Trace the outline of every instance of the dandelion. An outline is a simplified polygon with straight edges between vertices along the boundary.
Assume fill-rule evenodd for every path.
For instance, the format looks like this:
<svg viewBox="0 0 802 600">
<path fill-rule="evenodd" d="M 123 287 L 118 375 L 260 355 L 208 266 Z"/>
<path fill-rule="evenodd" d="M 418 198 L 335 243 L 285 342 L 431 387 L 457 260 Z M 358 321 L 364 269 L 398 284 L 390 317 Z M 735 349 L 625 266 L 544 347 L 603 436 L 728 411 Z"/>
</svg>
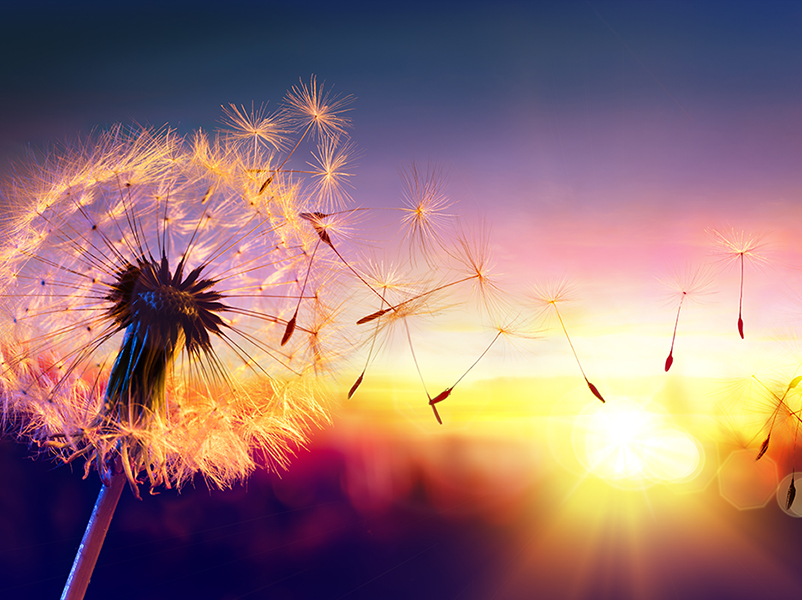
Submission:
<svg viewBox="0 0 802 600">
<path fill-rule="evenodd" d="M 676 300 L 678 297 L 677 310 L 671 343 L 670 350 L 665 362 L 665 371 L 668 372 L 674 361 L 673 354 L 681 309 L 686 301 L 690 302 L 705 294 L 709 293 L 709 287 L 712 283 L 712 279 L 709 272 L 701 269 L 695 269 L 687 268 L 683 271 L 676 271 L 673 275 L 672 279 L 666 283 L 672 288 L 672 297 Z"/>
<path fill-rule="evenodd" d="M 581 372 L 582 376 L 593 395 L 605 404 L 605 400 L 595 385 L 588 380 L 566 328 L 558 307 L 558 303 L 567 301 L 570 297 L 570 287 L 567 280 L 561 280 L 555 284 L 546 286 L 537 287 L 534 294 L 535 300 L 542 305 L 545 310 L 553 309 L 557 317 Z"/>
<path fill-rule="evenodd" d="M 743 308 L 744 266 L 747 259 L 759 262 L 766 262 L 765 258 L 761 253 L 763 246 L 762 238 L 748 235 L 744 232 L 738 232 L 734 230 L 724 233 L 714 229 L 711 234 L 723 253 L 725 260 L 737 260 L 739 264 L 740 277 L 739 292 L 739 309 L 737 326 L 740 337 L 744 340 Z"/>
<path fill-rule="evenodd" d="M 8 188 L 4 243 L 0 249 L 0 291 L 3 337 L 0 346 L 0 399 L 4 424 L 66 462 L 83 460 L 85 476 L 96 469 L 104 485 L 64 595 L 81 598 L 125 481 L 138 498 L 141 487 L 181 487 L 199 473 L 210 485 L 226 488 L 255 469 L 257 453 L 268 457 L 268 468 L 286 467 L 294 449 L 305 442 L 308 429 L 329 419 L 321 401 L 321 383 L 313 374 L 336 358 L 339 327 L 328 297 L 337 294 L 339 274 L 331 270 L 311 278 L 307 250 L 328 239 L 323 228 L 298 227 L 298 216 L 309 201 L 300 182 L 284 167 L 301 139 L 284 158 L 274 154 L 284 146 L 284 126 L 298 109 L 297 120 L 321 138 L 344 134 L 345 121 L 337 116 L 338 103 L 326 100 L 312 78 L 312 89 L 294 88 L 280 119 L 232 108 L 225 114 L 234 129 L 212 138 L 199 131 L 188 141 L 171 130 L 115 126 L 57 154 L 48 155 Z M 302 298 L 314 299 L 311 308 L 301 310 Z"/>
</svg>

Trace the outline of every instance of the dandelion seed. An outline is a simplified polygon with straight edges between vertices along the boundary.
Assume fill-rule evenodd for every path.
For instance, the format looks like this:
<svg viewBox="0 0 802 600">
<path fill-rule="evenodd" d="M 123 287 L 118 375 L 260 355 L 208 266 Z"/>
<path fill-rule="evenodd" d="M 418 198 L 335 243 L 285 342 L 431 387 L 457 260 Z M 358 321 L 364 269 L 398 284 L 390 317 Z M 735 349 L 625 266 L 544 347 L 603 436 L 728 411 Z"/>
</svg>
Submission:
<svg viewBox="0 0 802 600">
<path fill-rule="evenodd" d="M 488 243 L 486 232 L 481 236 L 478 242 L 472 242 L 463 232 L 457 238 L 458 250 L 453 250 L 448 254 L 460 263 L 461 269 L 465 272 L 465 276 L 448 282 L 437 285 L 390 306 L 373 312 L 357 320 L 358 326 L 370 322 L 390 313 L 405 312 L 412 306 L 423 306 L 428 299 L 442 292 L 447 291 L 456 286 L 469 282 L 474 283 L 481 305 L 491 317 L 495 319 L 497 315 L 498 297 L 501 291 L 490 276 Z"/>
<path fill-rule="evenodd" d="M 375 320 L 393 310 L 393 308 L 389 308 L 385 309 L 381 309 L 370 314 L 357 320 L 356 323 L 357 325 L 361 325 Z"/>
<path fill-rule="evenodd" d="M 335 254 L 342 264 L 355 275 L 357 279 L 384 302 L 383 296 L 366 280 L 364 275 L 362 274 L 347 261 L 334 245 L 330 237 L 329 232 L 336 223 L 329 218 L 339 216 L 343 213 L 332 213 L 328 214 L 320 212 L 303 212 L 298 215 L 311 224 L 320 241 L 324 242 Z M 396 310 L 393 306 L 389 310 Z M 359 320 L 364 323 L 368 321 Z"/>
<path fill-rule="evenodd" d="M 304 295 L 311 271 L 313 261 L 321 240 L 323 240 L 328 238 L 328 237 L 324 230 L 322 234 L 318 231 L 320 239 L 316 241 L 304 278 L 304 281 L 298 298 L 298 302 L 292 317 L 287 323 L 281 342 L 281 346 L 284 346 L 289 340 L 295 330 L 298 313 Z M 302 218 L 306 213 L 301 213 Z"/>
<path fill-rule="evenodd" d="M 699 269 L 693 269 L 687 268 L 683 271 L 676 271 L 668 285 L 673 288 L 675 297 L 679 297 L 670 350 L 665 362 L 665 371 L 668 372 L 674 362 L 673 353 L 676 339 L 680 313 L 684 303 L 692 301 L 705 294 L 709 293 L 708 289 L 712 282 L 711 274 L 707 271 Z"/>
<path fill-rule="evenodd" d="M 740 337 L 744 340 L 743 303 L 744 273 L 746 259 L 758 262 L 766 262 L 766 258 L 760 253 L 764 246 L 762 238 L 750 236 L 743 232 L 736 232 L 735 230 L 725 233 L 713 229 L 712 234 L 714 240 L 721 249 L 726 260 L 737 260 L 739 264 L 740 279 L 739 288 L 739 309 L 737 326 Z"/>
<path fill-rule="evenodd" d="M 288 342 L 294 331 L 296 326 L 297 314 L 297 308 L 296 312 L 288 322 L 281 340 L 280 345 L 283 346 Z"/>
<path fill-rule="evenodd" d="M 320 138 L 324 148 L 329 144 L 338 145 L 340 137 L 345 135 L 350 122 L 342 113 L 348 110 L 347 105 L 353 101 L 352 95 L 343 98 L 333 97 L 327 92 L 323 93 L 323 85 L 318 87 L 316 78 L 312 76 L 308 87 L 301 82 L 299 86 L 294 86 L 287 94 L 282 111 L 274 120 L 291 128 L 303 129 L 302 133 L 293 147 L 278 166 L 272 170 L 271 175 L 261 184 L 258 195 L 262 195 L 272 182 L 277 174 L 283 172 L 286 165 L 307 135 Z M 351 148 L 350 144 L 346 142 L 343 149 Z"/>
<path fill-rule="evenodd" d="M 301 82 L 299 86 L 294 86 L 287 94 L 285 101 L 287 108 L 287 117 L 290 123 L 304 130 L 301 140 L 311 128 L 313 135 L 324 136 L 330 138 L 336 138 L 343 134 L 350 123 L 349 119 L 342 114 L 349 110 L 348 106 L 353 100 L 353 96 L 338 97 L 323 91 L 324 84 L 318 85 L 316 79 L 313 75 L 308 86 Z"/>
<path fill-rule="evenodd" d="M 275 175 L 270 175 L 272 176 L 268 177 L 260 187 L 257 195 L 261 196 L 270 185 L 272 182 Z"/>
<path fill-rule="evenodd" d="M 534 295 L 535 300 L 542 305 L 544 309 L 553 309 L 558 319 L 562 329 L 571 349 L 584 380 L 592 394 L 603 403 L 606 402 L 602 395 L 596 386 L 588 380 L 569 335 L 557 305 L 561 302 L 567 301 L 570 295 L 570 290 L 568 282 L 565 279 L 552 285 L 535 288 Z"/>
<path fill-rule="evenodd" d="M 435 416 L 440 424 L 443 424 L 440 416 L 435 407 L 435 405 L 447 399 L 451 394 L 453 390 L 482 359 L 490 350 L 499 338 L 503 335 L 504 331 L 500 328 L 497 333 L 489 344 L 476 360 L 457 380 L 453 385 L 443 391 L 433 398 L 429 397 L 429 405 L 433 408 Z"/>
<path fill-rule="evenodd" d="M 472 363 L 452 385 L 433 398 L 429 396 L 429 404 L 432 408 L 439 423 L 442 424 L 442 420 L 435 406 L 437 404 L 445 400 L 450 397 L 454 389 L 482 360 L 490 351 L 497 342 L 501 339 L 509 340 L 514 338 L 529 339 L 535 339 L 531 336 L 521 333 L 522 325 L 519 319 L 515 318 L 510 320 L 504 324 L 498 322 L 494 327 L 496 333 L 490 342 L 480 354 L 476 360 Z"/>
<path fill-rule="evenodd" d="M 769 446 L 771 434 L 769 433 L 765 439 L 762 443 L 758 453 L 755 460 L 759 460 L 767 451 Z"/>
<path fill-rule="evenodd" d="M 429 404 L 432 408 L 435 418 L 441 426 L 443 423 L 442 419 L 435 405 L 440 402 L 441 402 L 449 397 L 452 391 L 453 387 L 447 389 L 443 391 L 435 397 L 429 399 Z"/>
<path fill-rule="evenodd" d="M 352 200 L 350 196 L 344 189 L 351 174 L 346 171 L 354 153 L 354 147 L 351 143 L 341 144 L 339 138 L 324 138 L 318 145 L 317 153 L 313 153 L 314 163 L 310 162 L 306 163 L 313 169 L 307 173 L 310 173 L 314 182 L 312 193 L 324 209 L 329 211 L 341 209 Z"/>
<path fill-rule="evenodd" d="M 794 390 L 802 380 L 802 376 L 796 376 L 790 381 L 781 395 L 774 391 L 770 388 L 754 375 L 752 375 L 752 379 L 759 384 L 767 396 L 773 408 L 770 416 L 764 427 L 768 432 L 766 437 L 761 444 L 755 460 L 758 460 L 764 456 L 769 448 L 771 439 L 779 421 L 786 421 L 790 419 L 794 424 L 794 462 L 796 453 L 796 440 L 798 436 L 799 425 L 802 418 L 799 410 L 793 410 L 789 404 L 789 396 L 792 390 Z"/>
<path fill-rule="evenodd" d="M 431 261 L 434 244 L 444 250 L 443 237 L 443 221 L 453 217 L 445 212 L 452 205 L 443 192 L 444 178 L 442 167 L 428 165 L 424 174 L 414 161 L 400 172 L 404 186 L 403 200 L 404 204 L 402 222 L 405 229 L 405 237 L 410 243 L 410 253 L 414 249 L 419 249 L 427 262 Z"/>
<path fill-rule="evenodd" d="M 399 291 L 403 287 L 398 283 L 395 270 L 393 269 L 386 269 L 384 264 L 371 261 L 367 275 L 371 282 L 371 287 L 377 290 L 381 290 L 380 295 L 382 299 L 382 304 L 386 304 L 386 296 L 390 290 Z M 350 400 L 353 396 L 363 381 L 369 365 L 373 356 L 379 334 L 379 323 L 377 322 L 374 333 L 371 337 L 370 348 L 362 371 L 348 392 L 347 397 Z"/>
<path fill-rule="evenodd" d="M 489 275 L 488 233 L 484 229 L 477 240 L 463 232 L 459 233 L 457 239 L 458 249 L 449 251 L 448 255 L 459 262 L 462 269 L 466 272 L 465 276 L 449 282 L 440 284 L 412 295 L 404 300 L 390 304 L 357 320 L 357 325 L 363 325 L 387 316 L 387 320 L 397 320 L 424 311 L 435 296 L 463 283 L 474 282 L 482 306 L 492 316 L 498 304 L 494 297 L 499 293 L 499 289 Z M 433 398 L 428 393 L 421 369 L 417 362 L 410 333 L 407 326 L 407 341 L 426 395 L 438 421 L 443 424 L 435 405 L 449 396 L 454 386 L 459 383 L 489 350 L 495 342 L 505 332 L 501 327 L 494 339 L 477 360 L 457 381 L 452 387 Z M 385 302 L 385 297 L 369 284 L 371 289 Z"/>
<path fill-rule="evenodd" d="M 252 106 L 250 111 L 246 112 L 245 108 L 231 104 L 227 107 L 222 107 L 225 115 L 223 123 L 228 129 L 225 135 L 227 139 L 235 144 L 250 147 L 251 156 L 255 164 L 260 157 L 259 151 L 262 146 L 269 147 L 273 150 L 278 151 L 286 147 L 289 133 L 283 114 L 267 115 L 265 104 L 256 109 Z"/>
<path fill-rule="evenodd" d="M 790 510 L 793 504 L 796 494 L 795 483 L 795 479 L 792 475 L 786 498 L 786 510 Z"/>
<path fill-rule="evenodd" d="M 365 369 L 362 372 L 349 390 L 346 398 L 350 400 L 361 384 L 364 378 L 365 374 Z"/>
<path fill-rule="evenodd" d="M 310 213 L 306 212 L 303 212 L 298 215 L 303 219 L 307 220 L 312 226 L 315 232 L 322 241 L 333 248 L 331 240 L 327 230 L 327 223 L 323 220 L 330 215 L 319 212 Z"/>
</svg>

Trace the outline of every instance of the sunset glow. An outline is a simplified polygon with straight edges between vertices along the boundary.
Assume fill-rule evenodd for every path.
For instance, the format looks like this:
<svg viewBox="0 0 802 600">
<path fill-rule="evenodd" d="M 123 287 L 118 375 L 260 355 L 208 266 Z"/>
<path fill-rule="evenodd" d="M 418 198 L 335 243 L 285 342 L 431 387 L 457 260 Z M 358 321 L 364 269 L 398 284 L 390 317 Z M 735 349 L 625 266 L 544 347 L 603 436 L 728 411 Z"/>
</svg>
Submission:
<svg viewBox="0 0 802 600">
<path fill-rule="evenodd" d="M 124 8 L 89 0 L 75 3 L 14 3 L 0 10 L 3 92 L 0 96 L 0 407 L 2 411 L 0 597 L 49 598 L 60 592 L 100 485 L 118 474 L 126 483 L 86 598 L 284 598 L 348 600 L 398 597 L 426 600 L 797 598 L 802 587 L 802 451 L 802 170 L 802 13 L 795 3 L 664 2 L 406 3 L 318 2 L 143 2 Z"/>
</svg>

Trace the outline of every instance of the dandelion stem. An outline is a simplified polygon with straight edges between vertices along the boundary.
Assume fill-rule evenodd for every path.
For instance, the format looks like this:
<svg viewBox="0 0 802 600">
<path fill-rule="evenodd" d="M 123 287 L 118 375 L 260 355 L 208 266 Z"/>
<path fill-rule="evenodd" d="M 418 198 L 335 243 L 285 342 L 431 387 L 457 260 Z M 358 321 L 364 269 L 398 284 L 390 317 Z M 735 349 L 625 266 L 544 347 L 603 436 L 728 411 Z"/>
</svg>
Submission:
<svg viewBox="0 0 802 600">
<path fill-rule="evenodd" d="M 103 484 L 101 488 L 70 572 L 61 596 L 61 600 L 83 600 L 86 591 L 111 521 L 126 481 L 124 473 L 120 472 L 113 474 L 109 485 Z"/>
<path fill-rule="evenodd" d="M 429 393 L 413 347 L 411 336 L 407 322 L 405 319 L 404 324 L 411 353 L 414 363 L 430 405 L 439 424 L 443 424 L 442 420 L 439 414 L 431 396 Z"/>
<path fill-rule="evenodd" d="M 782 397 L 779 396 L 769 388 L 759 379 L 754 375 L 751 377 L 768 392 L 778 403 L 773 412 L 770 432 L 773 428 L 776 417 L 781 407 L 784 407 L 788 412 L 789 416 L 795 417 L 798 421 L 802 420 L 799 411 L 793 411 L 785 400 L 790 390 L 797 386 L 802 379 L 796 378 L 788 385 Z"/>
<path fill-rule="evenodd" d="M 740 281 L 739 304 L 738 329 L 741 339 L 744 339 L 744 335 L 742 313 L 743 286 L 744 280 L 744 256 L 743 251 L 740 255 Z"/>
<path fill-rule="evenodd" d="M 566 337 L 570 346 L 576 361 L 579 367 L 583 377 L 589 389 L 602 403 L 606 402 L 596 386 L 589 381 L 580 362 L 577 354 L 568 334 L 568 333 L 560 314 L 555 302 L 551 302 Z"/>
<path fill-rule="evenodd" d="M 674 326 L 671 344 L 670 351 L 666 360 L 665 365 L 665 371 L 668 372 L 671 367 L 673 363 L 673 352 L 677 331 L 679 318 L 682 305 L 687 293 L 683 290 L 683 294 L 680 300 Z"/>
<path fill-rule="evenodd" d="M 502 331 L 499 331 L 490 343 L 475 361 L 457 380 L 453 385 L 443 391 L 434 398 L 429 397 L 429 403 L 433 410 L 438 421 L 442 426 L 442 421 L 436 408 L 436 404 L 445 400 L 450 396 L 453 390 L 481 360 L 489 351 L 501 335 Z"/>
<path fill-rule="evenodd" d="M 356 321 L 358 325 L 364 324 L 382 316 L 390 311 L 398 311 L 398 309 L 410 303 L 466 281 L 469 281 L 478 277 L 477 275 L 473 275 L 445 284 L 441 285 L 435 288 L 419 294 L 408 299 L 391 306 L 386 309 L 381 309 Z M 359 274 L 354 271 L 357 275 L 359 278 Z M 351 267 L 345 263 L 350 269 Z M 372 290 L 377 294 L 376 290 Z"/>
<path fill-rule="evenodd" d="M 786 498 L 786 510 L 790 510 L 795 498 L 796 493 L 795 484 L 796 458 L 796 449 L 799 430 L 799 423 L 797 420 L 794 437 L 794 444 L 792 468 L 792 477 Z"/>
<path fill-rule="evenodd" d="M 283 336 L 281 342 L 281 346 L 284 346 L 290 338 L 295 329 L 297 316 L 309 277 L 315 255 L 320 243 L 321 239 L 318 239 L 312 252 L 306 274 L 295 311 L 292 317 L 288 322 Z"/>
<path fill-rule="evenodd" d="M 262 185 L 258 194 L 262 194 L 267 187 L 272 181 L 274 176 L 281 171 L 284 166 L 301 143 L 304 138 L 316 121 L 314 118 L 308 125 L 301 136 L 298 140 L 293 148 L 284 159 L 284 161 L 273 171 L 271 175 Z"/>
<path fill-rule="evenodd" d="M 502 331 L 498 331 L 490 343 L 480 355 L 474 362 L 459 378 L 451 387 L 452 389 L 464 379 L 464 378 L 484 357 L 488 353 L 492 347 L 502 334 Z"/>
<path fill-rule="evenodd" d="M 355 382 L 350 389 L 347 396 L 349 400 L 357 390 L 362 382 L 372 357 L 379 331 L 379 324 L 377 323 L 374 334 L 371 339 L 371 343 L 367 358 L 363 370 Z M 386 292 L 386 287 L 382 296 L 382 307 L 385 303 L 384 296 Z"/>
</svg>

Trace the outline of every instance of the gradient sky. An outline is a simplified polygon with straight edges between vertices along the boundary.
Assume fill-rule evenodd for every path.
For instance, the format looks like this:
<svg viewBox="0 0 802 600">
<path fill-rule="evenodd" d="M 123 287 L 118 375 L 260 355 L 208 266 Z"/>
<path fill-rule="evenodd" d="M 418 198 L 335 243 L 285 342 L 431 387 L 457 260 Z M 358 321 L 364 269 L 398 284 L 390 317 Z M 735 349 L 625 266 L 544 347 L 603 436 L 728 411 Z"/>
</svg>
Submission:
<svg viewBox="0 0 802 600">
<path fill-rule="evenodd" d="M 588 416 L 588 392 L 555 318 L 537 321 L 537 340 L 490 354 L 442 409 L 448 424 L 439 429 L 420 395 L 407 354 L 391 354 L 363 394 L 338 412 L 333 424 L 282 481 L 257 476 L 250 487 L 270 496 L 271 511 L 301 511 L 258 528 L 259 536 L 277 526 L 292 544 L 342 522 L 260 579 L 260 542 L 238 528 L 237 538 L 250 547 L 238 567 L 239 584 L 227 587 L 217 572 L 229 547 L 202 535 L 211 510 L 231 511 L 219 527 L 234 527 L 268 509 L 238 491 L 203 499 L 202 486 L 178 497 L 165 493 L 152 509 L 124 500 L 108 543 L 114 557 L 98 589 L 113 590 L 115 570 L 145 568 L 122 557 L 127 545 L 202 538 L 210 578 L 198 581 L 199 594 L 214 581 L 215 597 L 243 597 L 287 576 L 278 597 L 297 598 L 530 598 L 538 588 L 548 597 L 584 598 L 755 597 L 794 598 L 802 583 L 798 573 L 800 521 L 783 514 L 769 488 L 766 508 L 739 512 L 721 496 L 727 485 L 746 495 L 762 486 L 749 431 L 761 407 L 727 417 L 741 437 L 722 434 L 722 404 L 735 410 L 720 379 L 758 376 L 785 386 L 798 369 L 802 254 L 797 224 L 802 216 L 802 7 L 796 2 L 532 2 L 392 3 L 382 7 L 360 2 L 132 2 L 6 2 L 0 13 L 0 172 L 9 176 L 28 146 L 41 149 L 115 122 L 212 130 L 220 124 L 222 104 L 279 103 L 288 88 L 313 74 L 340 93 L 354 95 L 352 138 L 359 148 L 352 197 L 361 206 L 399 206 L 402 189 L 397 171 L 412 160 L 440 164 L 448 174 L 446 192 L 467 220 L 489 225 L 498 281 L 523 298 L 523 317 L 536 316 L 531 287 L 566 277 L 575 287 L 564 314 L 589 378 L 620 404 L 632 398 L 650 410 L 661 436 L 687 435 L 699 464 L 676 485 L 629 486 L 592 475 L 580 454 L 598 440 L 585 435 L 600 418 Z M 60 470 L 59 483 L 71 498 L 51 529 L 31 535 L 34 511 L 5 491 L 3 504 L 20 516 L 2 556 L 31 555 L 1 576 L 24 592 L 26 573 L 51 573 L 59 590 L 60 562 L 70 551 L 16 551 L 79 535 L 94 490 L 73 488 Z M 421 361 L 435 365 L 445 388 L 486 344 L 486 332 L 469 320 L 433 326 Z M 744 304 L 746 341 L 736 335 L 738 264 L 718 256 L 711 230 L 761 236 L 765 261 L 747 263 Z M 663 282 L 688 264 L 709 269 L 712 292 L 684 309 L 671 375 L 663 372 L 678 299 Z M 48 473 L 17 467 L 19 448 L 2 455 L 9 480 L 48 482 Z M 769 456 L 780 478 L 791 471 L 791 442 Z M 133 587 L 130 594 L 160 598 L 182 587 L 165 583 L 162 591 Z M 678 469 L 683 457 L 651 463 L 650 469 Z M 316 584 L 292 584 L 306 567 Z M 157 573 L 151 579 L 170 583 L 170 573 Z M 197 521 L 176 516 L 195 509 Z M 342 584 L 324 579 L 340 572 Z"/>
</svg>

